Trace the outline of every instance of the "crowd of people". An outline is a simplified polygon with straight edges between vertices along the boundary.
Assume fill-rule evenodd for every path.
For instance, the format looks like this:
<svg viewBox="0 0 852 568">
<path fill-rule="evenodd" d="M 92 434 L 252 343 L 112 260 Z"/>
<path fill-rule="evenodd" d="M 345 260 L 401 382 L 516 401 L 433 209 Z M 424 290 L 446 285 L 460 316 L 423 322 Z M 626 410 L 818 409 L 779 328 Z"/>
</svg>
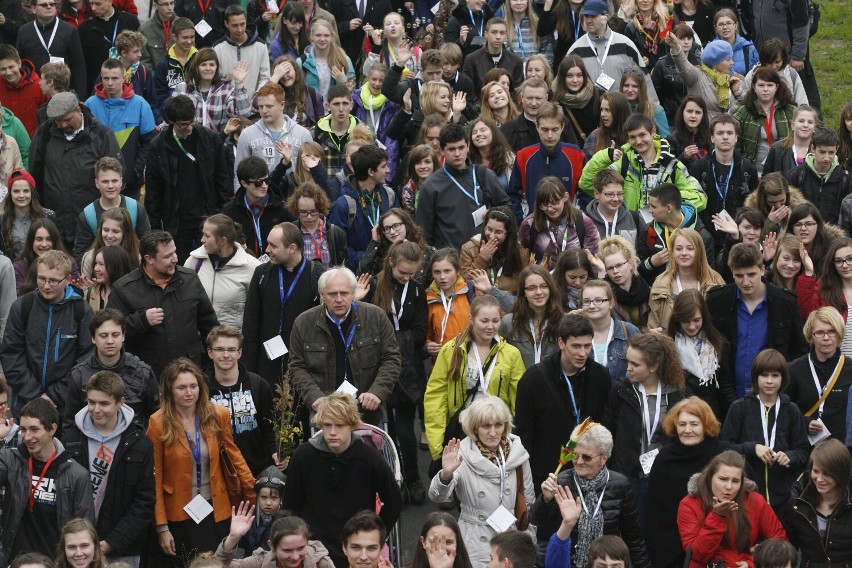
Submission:
<svg viewBox="0 0 852 568">
<path fill-rule="evenodd" d="M 413 568 L 718 568 L 852 566 L 852 403 L 852 333 L 852 101 L 841 110 L 839 124 L 826 125 L 808 45 L 819 23 L 819 7 L 809 1 L 608 0 L 156 0 L 141 9 L 131 0 L 2 0 L 0 15 L 0 566 L 386 568 L 403 559 Z M 415 543 L 387 539 L 406 511 L 428 500 L 441 509 L 428 515 Z"/>
</svg>

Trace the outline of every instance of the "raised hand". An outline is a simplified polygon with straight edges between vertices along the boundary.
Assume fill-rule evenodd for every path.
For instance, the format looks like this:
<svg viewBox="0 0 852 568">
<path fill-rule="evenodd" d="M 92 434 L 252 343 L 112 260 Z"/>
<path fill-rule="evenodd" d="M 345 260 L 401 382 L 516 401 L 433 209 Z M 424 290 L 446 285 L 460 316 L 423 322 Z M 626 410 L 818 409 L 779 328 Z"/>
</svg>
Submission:
<svg viewBox="0 0 852 568">
<path fill-rule="evenodd" d="M 563 486 L 557 485 L 554 496 L 560 511 L 563 520 L 563 524 L 568 525 L 571 531 L 576 524 L 582 511 L 582 506 L 580 498 L 574 498 L 568 486 Z"/>
<path fill-rule="evenodd" d="M 676 54 L 681 51 L 677 38 L 678 37 L 671 33 L 666 35 L 665 42 L 671 49 L 672 53 Z"/>
<path fill-rule="evenodd" d="M 231 117 L 233 118 L 229 118 L 224 127 L 223 130 L 226 136 L 230 136 L 240 125 L 240 118 L 236 117 Z"/>
<path fill-rule="evenodd" d="M 472 269 L 468 274 L 469 279 L 471 279 L 476 290 L 484 294 L 490 293 L 493 287 L 488 274 L 486 270 L 482 269 Z"/>
<path fill-rule="evenodd" d="M 7 406 L 3 406 L 5 407 L 0 408 L 0 438 L 5 438 L 12 430 L 14 428 L 15 422 L 14 418 L 11 417 L 11 409 Z"/>
<path fill-rule="evenodd" d="M 731 515 L 738 510 L 738 504 L 734 501 L 722 501 L 714 496 L 713 499 L 713 511 L 717 514 L 723 517 L 727 517 Z"/>
<path fill-rule="evenodd" d="M 246 534 L 252 528 L 255 517 L 254 514 L 255 507 L 248 501 L 242 501 L 238 507 L 232 507 L 232 515 L 229 535 L 240 538 Z"/>
<path fill-rule="evenodd" d="M 785 221 L 788 217 L 790 213 L 790 208 L 786 205 L 782 205 L 780 206 L 773 206 L 767 216 L 769 220 L 778 225 L 783 225 Z"/>
<path fill-rule="evenodd" d="M 479 256 L 484 259 L 488 263 L 490 263 L 494 255 L 499 247 L 499 243 L 496 238 L 492 238 L 483 243 L 482 243 L 480 247 Z"/>
<path fill-rule="evenodd" d="M 361 301 L 369 292 L 371 286 L 372 276 L 368 273 L 364 273 L 359 276 L 357 280 L 357 284 L 356 289 L 354 296 L 354 301 Z"/>
<path fill-rule="evenodd" d="M 460 451 L 460 441 L 454 437 L 447 444 L 443 450 L 441 464 L 442 462 L 442 468 L 440 474 L 442 479 L 448 480 L 452 477 L 454 472 L 460 467 L 463 461 L 463 457 Z"/>
<path fill-rule="evenodd" d="M 339 66 L 332 66 L 331 70 L 331 74 L 334 80 L 338 83 L 342 84 L 346 82 L 347 78 L 345 70 Z"/>
<path fill-rule="evenodd" d="M 287 143 L 282 139 L 279 139 L 275 144 L 276 151 L 282 156 L 282 163 L 287 164 L 291 163 L 293 152 L 293 148 L 291 144 Z"/>
<path fill-rule="evenodd" d="M 590 250 L 584 249 L 587 258 L 595 270 L 596 274 L 598 278 L 602 278 L 606 275 L 606 270 L 605 263 L 599 258 L 597 254 L 593 254 Z"/>
<path fill-rule="evenodd" d="M 452 106 L 453 114 L 458 116 L 467 106 L 466 93 L 462 91 L 459 91 L 453 94 Z"/>
<path fill-rule="evenodd" d="M 320 161 L 320 157 L 315 155 L 303 155 L 301 158 L 303 165 L 309 170 L 313 168 L 318 165 Z"/>
<path fill-rule="evenodd" d="M 717 230 L 729 234 L 735 238 L 739 238 L 739 230 L 735 220 L 728 215 L 713 214 L 711 218 Z"/>
<path fill-rule="evenodd" d="M 276 83 L 286 76 L 289 72 L 293 70 L 292 65 L 289 61 L 283 61 L 275 66 L 275 67 L 270 78 L 270 82 Z"/>
<path fill-rule="evenodd" d="M 459 35 L 459 39 L 460 43 L 465 44 L 467 43 L 467 39 L 470 31 L 470 28 L 467 26 L 461 26 Z"/>
<path fill-rule="evenodd" d="M 611 143 L 610 147 L 613 151 L 612 154 L 613 158 L 613 162 L 620 160 L 623 155 L 623 153 L 621 149 L 617 147 L 615 141 L 611 139 Z"/>
<path fill-rule="evenodd" d="M 763 256 L 765 261 L 769 261 L 773 260 L 777 252 L 778 244 L 777 233 L 773 232 L 769 232 L 764 239 L 762 244 L 763 248 Z"/>
<path fill-rule="evenodd" d="M 396 64 L 401 67 L 404 67 L 405 65 L 412 56 L 413 55 L 412 44 L 409 40 L 403 40 L 397 49 L 397 55 Z"/>
<path fill-rule="evenodd" d="M 236 86 L 241 87 L 245 81 L 249 71 L 249 66 L 247 61 L 240 61 L 233 67 L 232 72 L 232 77 Z"/>
<path fill-rule="evenodd" d="M 804 243 L 799 243 L 799 250 L 802 264 L 804 269 L 804 273 L 808 276 L 814 276 L 814 264 L 808 253 Z"/>
<path fill-rule="evenodd" d="M 452 548 L 452 554 L 448 551 L 445 537 L 441 535 L 431 535 L 429 539 L 421 543 L 426 553 L 429 568 L 452 568 L 455 560 L 455 547 Z"/>
<path fill-rule="evenodd" d="M 405 111 L 410 114 L 412 111 L 412 91 L 409 87 L 403 95 L 403 103 Z"/>
</svg>

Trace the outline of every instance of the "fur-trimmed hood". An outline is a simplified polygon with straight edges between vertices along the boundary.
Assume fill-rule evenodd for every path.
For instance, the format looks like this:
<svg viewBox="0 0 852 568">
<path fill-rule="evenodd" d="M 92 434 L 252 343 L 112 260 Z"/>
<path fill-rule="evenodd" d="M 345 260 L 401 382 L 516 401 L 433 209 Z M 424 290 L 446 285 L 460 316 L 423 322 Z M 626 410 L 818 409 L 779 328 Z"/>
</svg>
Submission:
<svg viewBox="0 0 852 568">
<path fill-rule="evenodd" d="M 790 202 L 789 206 L 792 210 L 797 206 L 808 202 L 808 201 L 797 188 L 791 186 L 789 189 L 790 191 Z M 755 190 L 748 195 L 745 200 L 744 206 L 754 208 L 760 211 L 760 208 L 758 203 L 757 190 Z"/>
<path fill-rule="evenodd" d="M 699 497 L 698 484 L 698 479 L 701 474 L 700 472 L 692 475 L 689 480 L 687 488 L 688 490 L 688 494 L 695 497 Z M 746 477 L 744 483 L 747 491 L 756 491 L 758 488 L 756 483 L 752 480 Z"/>
</svg>

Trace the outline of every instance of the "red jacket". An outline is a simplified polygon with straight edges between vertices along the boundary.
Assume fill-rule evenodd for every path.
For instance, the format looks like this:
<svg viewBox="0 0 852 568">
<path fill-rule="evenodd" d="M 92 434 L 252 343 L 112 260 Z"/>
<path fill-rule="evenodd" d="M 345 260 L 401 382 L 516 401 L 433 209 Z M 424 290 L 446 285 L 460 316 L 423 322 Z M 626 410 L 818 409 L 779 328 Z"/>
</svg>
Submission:
<svg viewBox="0 0 852 568">
<path fill-rule="evenodd" d="M 24 125 L 30 137 L 32 137 L 38 125 L 36 115 L 38 108 L 48 101 L 48 97 L 41 91 L 39 76 L 34 68 L 33 63 L 26 59 L 21 59 L 21 79 L 17 85 L 11 85 L 4 80 L 0 80 L 0 100 L 2 104 L 11 110 L 14 114 Z"/>
<path fill-rule="evenodd" d="M 749 552 L 740 552 L 724 543 L 723 538 L 728 529 L 727 520 L 714 512 L 704 513 L 700 497 L 688 494 L 679 505 L 677 521 L 684 551 L 692 547 L 690 568 L 704 568 L 710 562 L 724 561 L 725 566 L 735 568 L 738 561 L 747 561 L 749 568 L 754 568 L 753 555 Z M 747 491 L 745 507 L 751 525 L 749 548 L 768 538 L 778 538 L 787 540 L 786 534 L 773 509 L 760 494 L 754 491 Z M 728 540 L 735 541 L 735 536 L 732 529 Z"/>
<path fill-rule="evenodd" d="M 802 274 L 797 278 L 796 288 L 796 292 L 801 315 L 803 320 L 807 319 L 810 313 L 821 307 L 830 306 L 820 293 L 821 287 L 821 281 L 814 276 L 809 276 Z M 844 308 L 840 313 L 845 323 L 847 318 L 848 308 Z"/>
</svg>

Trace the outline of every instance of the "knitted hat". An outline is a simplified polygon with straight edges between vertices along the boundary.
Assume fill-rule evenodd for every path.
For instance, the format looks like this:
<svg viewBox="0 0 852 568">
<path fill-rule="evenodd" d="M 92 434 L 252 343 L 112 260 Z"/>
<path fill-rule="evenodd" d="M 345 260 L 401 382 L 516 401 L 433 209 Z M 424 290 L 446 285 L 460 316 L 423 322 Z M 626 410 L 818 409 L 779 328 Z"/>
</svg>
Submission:
<svg viewBox="0 0 852 568">
<path fill-rule="evenodd" d="M 583 16 L 587 15 L 592 16 L 597 16 L 609 13 L 609 7 L 606 1 L 602 0 L 586 0 L 583 4 L 580 10 L 580 15 Z"/>
<path fill-rule="evenodd" d="M 704 47 L 701 58 L 703 63 L 709 67 L 713 67 L 722 62 L 733 57 L 733 50 L 731 46 L 727 41 L 721 40 L 713 40 Z"/>
<path fill-rule="evenodd" d="M 27 181 L 31 188 L 35 188 L 36 186 L 35 180 L 31 174 L 25 170 L 21 169 L 22 170 L 16 170 L 9 174 L 7 181 L 8 187 L 11 187 L 14 182 L 20 180 Z"/>
<path fill-rule="evenodd" d="M 64 116 L 75 110 L 79 107 L 79 101 L 76 95 L 71 92 L 62 92 L 53 96 L 48 103 L 47 108 L 47 118 L 53 120 Z"/>
</svg>

